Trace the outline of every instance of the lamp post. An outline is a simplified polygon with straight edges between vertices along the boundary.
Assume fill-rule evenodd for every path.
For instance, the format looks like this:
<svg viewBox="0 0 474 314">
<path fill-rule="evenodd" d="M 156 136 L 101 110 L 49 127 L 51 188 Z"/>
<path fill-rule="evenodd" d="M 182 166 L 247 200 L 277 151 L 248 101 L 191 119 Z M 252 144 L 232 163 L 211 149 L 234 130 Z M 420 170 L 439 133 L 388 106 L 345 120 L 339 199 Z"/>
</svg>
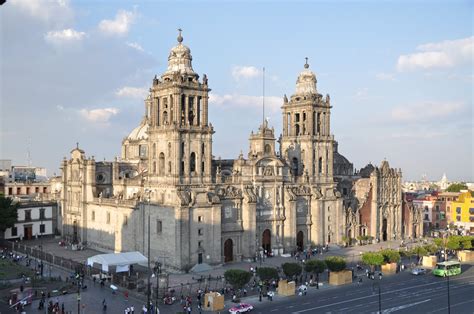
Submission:
<svg viewBox="0 0 474 314">
<path fill-rule="evenodd" d="M 445 275 L 447 280 L 447 284 L 448 294 L 447 292 L 448 300 L 448 314 L 450 314 L 450 283 L 449 274 L 446 273 L 447 271 L 447 267 L 445 266 Z M 448 259 L 447 250 L 448 234 L 448 230 L 450 229 L 447 228 L 443 238 L 444 238 L 444 249 L 445 261 L 446 263 Z"/>
<path fill-rule="evenodd" d="M 375 292 L 375 289 L 377 286 L 378 290 L 378 313 L 380 314 L 382 313 L 381 296 L 381 291 L 380 282 L 374 282 L 373 284 L 372 291 Z"/>
<path fill-rule="evenodd" d="M 155 264 L 154 270 L 156 277 L 156 290 L 155 307 L 158 308 L 159 298 L 159 276 L 161 273 L 161 263 L 157 262 Z"/>
</svg>

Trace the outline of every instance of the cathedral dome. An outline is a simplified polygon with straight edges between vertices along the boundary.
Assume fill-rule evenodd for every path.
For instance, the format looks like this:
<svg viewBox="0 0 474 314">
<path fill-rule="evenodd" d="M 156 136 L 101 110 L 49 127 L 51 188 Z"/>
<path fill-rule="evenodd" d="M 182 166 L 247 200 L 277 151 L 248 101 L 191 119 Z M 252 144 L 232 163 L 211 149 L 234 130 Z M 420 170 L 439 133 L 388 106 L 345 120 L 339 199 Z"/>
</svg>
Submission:
<svg viewBox="0 0 474 314">
<path fill-rule="evenodd" d="M 307 59 L 306 57 L 306 62 L 304 66 L 305 69 L 299 74 L 296 84 L 296 94 L 300 95 L 311 94 L 317 94 L 316 84 L 317 82 L 316 75 L 310 70 L 309 69 L 309 64 L 307 63 Z"/>
<path fill-rule="evenodd" d="M 176 46 L 171 49 L 168 59 L 168 66 L 166 72 L 162 75 L 164 76 L 176 73 L 184 74 L 195 75 L 195 73 L 192 67 L 192 57 L 190 49 L 186 46 L 182 44 L 183 38 L 181 34 L 181 29 L 179 29 L 179 35 L 177 39 L 178 43 Z"/>
<path fill-rule="evenodd" d="M 130 141 L 136 141 L 146 139 L 148 138 L 148 124 L 143 121 L 139 126 L 132 130 L 132 132 L 128 135 L 127 139 Z"/>
</svg>

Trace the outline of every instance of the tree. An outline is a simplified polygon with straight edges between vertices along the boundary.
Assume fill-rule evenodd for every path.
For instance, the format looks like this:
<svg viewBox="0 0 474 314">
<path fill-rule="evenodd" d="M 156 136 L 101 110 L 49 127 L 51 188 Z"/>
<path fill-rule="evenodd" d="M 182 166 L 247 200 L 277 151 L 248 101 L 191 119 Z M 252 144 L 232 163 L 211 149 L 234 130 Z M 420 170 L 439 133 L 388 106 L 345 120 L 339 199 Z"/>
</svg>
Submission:
<svg viewBox="0 0 474 314">
<path fill-rule="evenodd" d="M 323 273 L 327 267 L 326 263 L 324 261 L 318 260 L 312 259 L 314 260 L 308 260 L 305 264 L 305 271 L 309 273 L 313 273 L 318 274 Z"/>
<path fill-rule="evenodd" d="M 302 267 L 299 264 L 295 263 L 284 263 L 283 265 L 282 263 L 282 268 L 285 275 L 290 278 L 300 275 L 302 271 Z"/>
<path fill-rule="evenodd" d="M 346 267 L 346 262 L 344 258 L 337 256 L 330 256 L 325 259 L 325 262 L 329 270 L 333 272 L 341 271 L 345 269 Z"/>
<path fill-rule="evenodd" d="M 252 275 L 250 272 L 238 269 L 232 269 L 225 271 L 224 276 L 225 280 L 230 283 L 234 289 L 240 289 L 244 287 L 249 281 L 251 279 Z"/>
<path fill-rule="evenodd" d="M 460 192 L 460 190 L 467 190 L 468 188 L 466 184 L 462 183 L 452 183 L 446 190 L 446 192 Z"/>
<path fill-rule="evenodd" d="M 277 269 L 270 267 L 259 267 L 257 270 L 257 275 L 259 276 L 260 280 L 268 280 L 280 278 L 279 277 Z"/>
<path fill-rule="evenodd" d="M 412 249 L 413 255 L 415 255 L 419 257 L 420 256 L 426 256 L 428 255 L 428 251 L 423 247 L 421 246 L 417 246 Z"/>
<path fill-rule="evenodd" d="M 398 263 L 400 260 L 400 254 L 399 252 L 392 249 L 386 249 L 379 252 L 382 254 L 384 261 L 384 263 Z"/>
<path fill-rule="evenodd" d="M 319 260 L 316 260 L 312 259 L 314 260 L 310 260 L 305 263 L 305 271 L 309 273 L 315 273 L 316 275 L 316 283 L 318 290 L 319 288 L 319 275 L 324 272 L 327 267 L 326 263 L 323 261 Z"/>
<path fill-rule="evenodd" d="M 436 238 L 433 240 L 435 244 L 438 248 L 444 248 L 444 243 L 442 238 Z"/>
<path fill-rule="evenodd" d="M 362 261 L 366 264 L 370 266 L 371 266 L 371 270 L 374 271 L 375 266 L 379 266 L 383 264 L 384 260 L 384 256 L 379 252 L 364 252 L 362 256 Z"/>
<path fill-rule="evenodd" d="M 0 238 L 4 238 L 4 233 L 6 229 L 13 227 L 16 222 L 18 218 L 18 211 L 19 203 L 13 203 L 13 199 L 6 197 L 6 198 L 0 193 Z"/>
</svg>

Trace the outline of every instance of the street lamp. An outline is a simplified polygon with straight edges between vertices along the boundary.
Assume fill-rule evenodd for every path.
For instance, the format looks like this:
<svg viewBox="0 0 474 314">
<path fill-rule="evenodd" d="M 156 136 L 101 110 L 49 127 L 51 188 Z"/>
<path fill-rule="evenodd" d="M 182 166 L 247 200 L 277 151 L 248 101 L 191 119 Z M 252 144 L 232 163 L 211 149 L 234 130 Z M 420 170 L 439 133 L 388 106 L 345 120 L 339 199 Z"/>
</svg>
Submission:
<svg viewBox="0 0 474 314">
<path fill-rule="evenodd" d="M 378 288 L 378 308 L 379 306 L 378 313 L 380 314 L 382 313 L 381 296 L 381 291 L 380 282 L 374 282 L 372 288 L 373 293 L 374 293 L 376 288 Z"/>
<path fill-rule="evenodd" d="M 450 314 L 450 283 L 449 274 L 446 273 L 447 271 L 447 267 L 445 266 L 445 274 L 447 281 L 447 287 L 448 291 L 447 295 L 448 297 L 448 314 Z M 446 232 L 444 235 L 444 249 L 445 261 L 446 263 L 448 259 L 447 250 L 448 234 L 449 228 L 446 228 Z"/>
<path fill-rule="evenodd" d="M 154 272 L 156 276 L 156 293 L 155 304 L 156 308 L 158 308 L 159 298 L 159 276 L 161 273 L 161 263 L 157 262 L 155 262 Z"/>
</svg>

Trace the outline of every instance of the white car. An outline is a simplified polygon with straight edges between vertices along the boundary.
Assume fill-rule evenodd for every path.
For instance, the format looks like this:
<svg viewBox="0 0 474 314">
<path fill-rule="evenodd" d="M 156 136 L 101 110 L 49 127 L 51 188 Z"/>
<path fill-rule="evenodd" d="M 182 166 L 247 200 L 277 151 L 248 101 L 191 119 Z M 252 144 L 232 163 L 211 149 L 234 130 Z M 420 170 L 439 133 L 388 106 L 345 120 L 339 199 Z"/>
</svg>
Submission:
<svg viewBox="0 0 474 314">
<path fill-rule="evenodd" d="M 237 314 L 242 313 L 249 312 L 255 308 L 250 304 L 242 303 L 241 303 L 237 305 L 236 306 L 229 309 L 230 314 Z"/>
<path fill-rule="evenodd" d="M 410 272 L 414 275 L 421 275 L 426 274 L 426 269 L 422 268 L 415 268 Z"/>
</svg>

